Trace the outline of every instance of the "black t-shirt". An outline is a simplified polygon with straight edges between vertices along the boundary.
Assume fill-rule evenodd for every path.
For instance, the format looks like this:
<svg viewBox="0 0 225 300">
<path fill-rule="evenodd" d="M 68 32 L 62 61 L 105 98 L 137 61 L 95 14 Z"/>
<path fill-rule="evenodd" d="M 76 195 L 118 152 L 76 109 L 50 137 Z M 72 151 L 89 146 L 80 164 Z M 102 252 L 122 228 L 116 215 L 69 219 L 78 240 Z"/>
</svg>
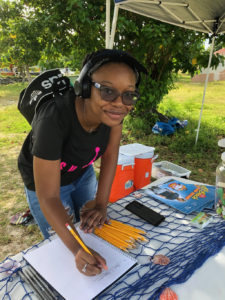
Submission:
<svg viewBox="0 0 225 300">
<path fill-rule="evenodd" d="M 105 152 L 108 143 L 110 131 L 111 128 L 101 123 L 95 132 L 89 133 L 83 129 L 78 120 L 75 108 L 75 94 L 69 97 L 64 97 L 63 109 L 60 112 L 55 101 L 50 101 L 43 104 L 34 119 L 31 131 L 26 138 L 22 147 L 18 160 L 18 166 L 23 180 L 26 187 L 31 190 L 35 190 L 33 171 L 33 155 L 40 158 L 48 160 L 56 160 L 61 159 L 61 163 L 60 167 L 61 171 L 61 186 L 66 185 L 71 183 L 83 174 L 89 166 Z"/>
</svg>

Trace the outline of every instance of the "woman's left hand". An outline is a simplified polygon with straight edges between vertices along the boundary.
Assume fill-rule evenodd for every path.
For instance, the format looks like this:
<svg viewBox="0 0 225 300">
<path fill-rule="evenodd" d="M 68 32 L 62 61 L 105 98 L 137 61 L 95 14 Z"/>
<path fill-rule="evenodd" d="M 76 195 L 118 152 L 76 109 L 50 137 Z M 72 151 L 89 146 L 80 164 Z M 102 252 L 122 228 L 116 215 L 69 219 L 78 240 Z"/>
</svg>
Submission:
<svg viewBox="0 0 225 300">
<path fill-rule="evenodd" d="M 80 227 L 84 232 L 89 233 L 96 227 L 100 227 L 106 222 L 107 212 L 107 207 L 99 205 L 96 204 L 93 208 L 82 208 L 80 213 L 81 223 Z"/>
</svg>

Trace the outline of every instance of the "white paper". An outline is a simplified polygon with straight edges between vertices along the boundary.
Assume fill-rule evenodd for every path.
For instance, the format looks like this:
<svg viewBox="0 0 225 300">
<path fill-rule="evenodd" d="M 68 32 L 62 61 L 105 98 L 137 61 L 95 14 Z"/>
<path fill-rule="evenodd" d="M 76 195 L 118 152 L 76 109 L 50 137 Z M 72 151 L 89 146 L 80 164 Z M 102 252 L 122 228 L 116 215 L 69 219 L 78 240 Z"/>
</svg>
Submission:
<svg viewBox="0 0 225 300">
<path fill-rule="evenodd" d="M 81 237 L 85 244 L 96 251 L 106 259 L 108 270 L 103 270 L 102 273 L 93 277 L 87 277 L 79 272 L 76 267 L 74 257 L 59 238 L 56 239 L 24 255 L 24 257 L 37 271 L 45 279 L 67 300 L 89 300 L 97 295 L 111 284 L 133 266 L 136 264 L 136 260 L 130 256 L 92 234 L 85 234 L 79 230 L 78 230 Z"/>
<path fill-rule="evenodd" d="M 209 258 L 202 266 L 201 268 L 197 269 L 191 277 L 187 281 L 182 284 L 174 285 L 170 288 L 177 293 L 179 299 L 186 300 L 221 300 L 225 299 L 225 290 L 224 286 L 225 272 L 225 247 L 223 247 L 221 251 L 214 256 Z"/>
</svg>

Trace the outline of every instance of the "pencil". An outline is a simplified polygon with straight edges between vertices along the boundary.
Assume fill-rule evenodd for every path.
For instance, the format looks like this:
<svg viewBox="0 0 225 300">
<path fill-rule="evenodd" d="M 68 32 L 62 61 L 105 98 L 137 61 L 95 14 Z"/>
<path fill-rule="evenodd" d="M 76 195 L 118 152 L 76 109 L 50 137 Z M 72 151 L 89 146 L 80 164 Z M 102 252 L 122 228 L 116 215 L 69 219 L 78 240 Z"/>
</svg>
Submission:
<svg viewBox="0 0 225 300">
<path fill-rule="evenodd" d="M 117 227 L 121 228 L 122 227 L 127 230 L 133 231 L 137 233 L 144 234 L 146 234 L 146 232 L 142 230 L 135 228 L 133 226 L 126 224 L 120 222 L 115 220 L 110 219 L 109 221 L 111 226 L 112 225 L 113 227 Z"/>
<path fill-rule="evenodd" d="M 114 231 L 118 232 L 120 236 L 125 236 L 131 240 L 131 239 L 136 240 L 148 241 L 147 239 L 140 234 L 137 233 L 133 231 L 126 230 L 121 227 L 122 228 L 112 226 L 110 225 L 105 224 L 104 223 L 103 228 L 106 227 L 107 229 L 107 231 L 112 232 L 116 232 Z"/>
<path fill-rule="evenodd" d="M 114 220 L 109 220 L 109 224 L 103 224 L 101 228 L 95 228 L 93 232 L 101 238 L 105 240 L 124 251 L 129 251 L 129 249 L 132 249 L 137 247 L 137 246 L 136 242 L 147 241 L 149 240 L 142 235 L 144 235 L 148 234 L 143 230 L 141 230 L 130 225 Z"/>
<path fill-rule="evenodd" d="M 114 240 L 114 241 L 122 246 L 124 246 L 129 249 L 134 248 L 136 247 L 134 239 L 128 236 L 122 235 L 118 234 L 120 235 L 115 234 L 115 232 L 107 229 L 108 228 L 104 228 L 105 225 L 105 223 L 101 229 L 97 228 L 95 228 L 94 233 L 104 239 L 111 243 L 112 240 Z"/>
<path fill-rule="evenodd" d="M 122 242 L 112 238 L 113 237 L 106 235 L 101 234 L 103 233 L 96 233 L 95 231 L 95 234 L 105 240 L 118 248 L 120 248 L 120 249 L 128 252 L 128 249 L 130 249 L 134 247 L 135 246 L 126 243 L 126 244 Z"/>
<path fill-rule="evenodd" d="M 129 243 L 125 241 L 119 237 L 114 235 L 109 232 L 105 232 L 104 230 L 100 229 L 95 229 L 94 233 L 95 231 L 95 233 L 100 235 L 103 236 L 108 236 L 112 238 L 112 239 L 122 243 L 124 243 L 128 244 Z"/>
<path fill-rule="evenodd" d="M 100 229 L 102 232 L 111 233 L 115 236 L 119 237 L 124 240 L 128 242 L 133 241 L 134 241 L 134 238 L 131 236 L 115 228 L 111 228 L 110 225 L 108 228 L 108 225 L 104 224 L 102 228 Z"/>
<path fill-rule="evenodd" d="M 67 222 L 65 225 L 70 232 L 73 236 L 78 242 L 86 252 L 93 256 L 93 255 L 87 247 L 80 238 L 71 227 Z"/>
<path fill-rule="evenodd" d="M 123 223 L 115 220 L 109 220 L 110 224 L 111 225 L 115 227 L 117 227 L 121 228 L 121 227 L 127 230 L 142 234 L 146 234 L 146 232 L 142 230 L 136 228 L 130 225 L 126 224 Z"/>
</svg>

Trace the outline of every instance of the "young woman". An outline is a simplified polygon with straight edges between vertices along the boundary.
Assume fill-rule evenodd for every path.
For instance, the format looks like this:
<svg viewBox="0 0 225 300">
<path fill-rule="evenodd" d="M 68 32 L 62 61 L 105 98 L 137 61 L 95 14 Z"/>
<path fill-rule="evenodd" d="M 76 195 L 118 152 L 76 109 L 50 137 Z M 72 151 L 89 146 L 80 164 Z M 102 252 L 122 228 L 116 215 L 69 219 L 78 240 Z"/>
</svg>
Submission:
<svg viewBox="0 0 225 300">
<path fill-rule="evenodd" d="M 66 113 L 59 113 L 53 100 L 42 104 L 32 123 L 32 130 L 27 137 L 22 148 L 18 161 L 19 169 L 25 184 L 26 195 L 32 214 L 37 222 L 45 238 L 48 238 L 51 228 L 55 230 L 58 235 L 74 255 L 77 267 L 79 271 L 89 276 L 99 274 L 106 265 L 105 259 L 96 253 L 92 256 L 85 252 L 73 237 L 64 224 L 68 223 L 73 227 L 75 221 L 81 220 L 81 228 L 86 232 L 92 231 L 94 227 L 102 225 L 106 220 L 108 201 L 117 163 L 119 145 L 121 136 L 123 119 L 134 106 L 139 97 L 137 89 L 140 81 L 140 73 L 147 71 L 135 59 L 125 52 L 118 50 L 110 50 L 106 49 L 92 53 L 87 57 L 75 86 L 75 92 L 73 96 L 65 100 L 64 109 Z M 101 165 L 98 186 L 92 164 L 98 157 L 101 157 Z M 94 204 L 89 208 L 81 209 L 85 203 L 94 199 Z M 70 132 L 69 137 L 65 137 L 65 128 L 69 121 Z"/>
</svg>

